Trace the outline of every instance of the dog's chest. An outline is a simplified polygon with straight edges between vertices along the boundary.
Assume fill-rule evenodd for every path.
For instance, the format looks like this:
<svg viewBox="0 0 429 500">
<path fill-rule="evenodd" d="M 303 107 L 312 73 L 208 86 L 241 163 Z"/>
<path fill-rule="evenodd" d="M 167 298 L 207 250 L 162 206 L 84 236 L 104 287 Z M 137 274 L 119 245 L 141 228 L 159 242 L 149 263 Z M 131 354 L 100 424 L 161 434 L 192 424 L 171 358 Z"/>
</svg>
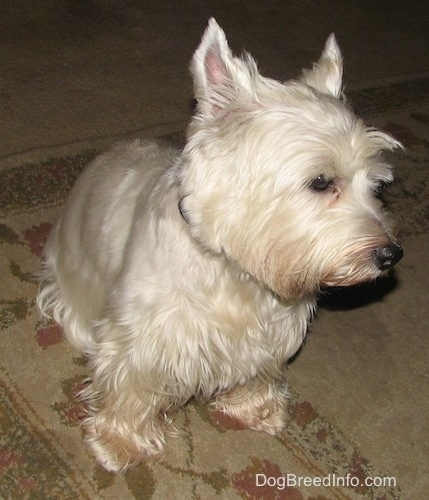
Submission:
<svg viewBox="0 0 429 500">
<path fill-rule="evenodd" d="M 286 361 L 296 352 L 303 340 L 312 308 L 310 304 L 304 303 L 286 306 L 272 298 L 243 296 L 239 294 L 220 297 L 206 297 L 207 302 L 203 310 L 188 304 L 186 318 L 183 314 L 183 308 L 177 310 L 177 320 L 181 319 L 183 326 L 178 329 L 173 340 L 170 336 L 169 343 L 170 361 L 175 380 L 189 387 L 198 388 L 194 391 L 209 395 L 219 390 L 223 391 L 236 384 L 242 384 L 256 376 L 280 378 L 283 374 Z"/>
</svg>

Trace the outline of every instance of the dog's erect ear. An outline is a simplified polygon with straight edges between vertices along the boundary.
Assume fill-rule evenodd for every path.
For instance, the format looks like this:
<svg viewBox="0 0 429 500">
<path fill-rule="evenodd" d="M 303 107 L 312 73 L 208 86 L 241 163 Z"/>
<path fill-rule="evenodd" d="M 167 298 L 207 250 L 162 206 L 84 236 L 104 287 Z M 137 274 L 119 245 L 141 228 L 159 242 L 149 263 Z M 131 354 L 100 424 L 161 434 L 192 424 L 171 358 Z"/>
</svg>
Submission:
<svg viewBox="0 0 429 500">
<path fill-rule="evenodd" d="M 215 109 L 221 108 L 221 97 L 230 83 L 229 68 L 231 65 L 233 57 L 224 32 L 217 23 L 214 18 L 211 18 L 205 31 L 200 45 L 196 51 L 191 62 L 190 68 L 194 81 L 194 96 L 198 104 L 198 110 L 205 115 L 211 115 Z"/>
<path fill-rule="evenodd" d="M 194 82 L 194 95 L 198 105 L 198 111 L 205 116 L 210 116 L 236 98 L 238 92 L 245 89 L 249 94 L 251 87 L 252 74 L 257 73 L 256 65 L 249 55 L 245 61 L 234 57 L 230 49 L 224 32 L 213 18 L 211 18 L 200 45 L 193 56 L 190 67 Z"/>
<path fill-rule="evenodd" d="M 305 83 L 321 92 L 330 94 L 337 98 L 341 95 L 342 87 L 343 65 L 341 52 L 338 45 L 334 34 L 331 34 L 326 42 L 324 50 L 318 62 L 314 64 L 312 70 L 304 70 L 302 79 Z"/>
</svg>

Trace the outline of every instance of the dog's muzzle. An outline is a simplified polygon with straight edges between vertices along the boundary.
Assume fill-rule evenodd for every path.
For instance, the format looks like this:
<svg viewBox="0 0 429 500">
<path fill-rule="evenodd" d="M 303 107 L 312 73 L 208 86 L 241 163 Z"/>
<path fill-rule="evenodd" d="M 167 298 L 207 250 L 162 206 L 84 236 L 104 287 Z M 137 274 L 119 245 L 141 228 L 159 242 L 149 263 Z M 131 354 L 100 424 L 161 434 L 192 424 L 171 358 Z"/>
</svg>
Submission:
<svg viewBox="0 0 429 500">
<path fill-rule="evenodd" d="M 380 271 L 385 271 L 393 267 L 396 263 L 400 261 L 403 255 L 403 251 L 400 245 L 393 243 L 386 246 L 375 249 L 375 260 L 377 267 Z"/>
</svg>

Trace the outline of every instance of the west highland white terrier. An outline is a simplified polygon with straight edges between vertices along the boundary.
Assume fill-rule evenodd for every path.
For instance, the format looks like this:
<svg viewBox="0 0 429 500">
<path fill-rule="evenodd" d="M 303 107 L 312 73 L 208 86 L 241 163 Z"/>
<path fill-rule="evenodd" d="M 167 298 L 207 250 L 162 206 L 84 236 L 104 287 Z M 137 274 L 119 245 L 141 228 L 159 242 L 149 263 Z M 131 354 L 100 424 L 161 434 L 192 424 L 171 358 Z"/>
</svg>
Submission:
<svg viewBox="0 0 429 500">
<path fill-rule="evenodd" d="M 53 317 L 62 327 L 71 345 L 88 358 L 92 378 L 81 396 L 88 402 L 89 414 L 83 423 L 87 442 L 100 463 L 109 471 L 120 471 L 164 450 L 165 434 L 174 431 L 171 421 L 173 410 L 196 396 L 250 428 L 274 435 L 285 426 L 285 363 L 301 346 L 321 287 L 353 285 L 382 276 L 403 256 L 392 225 L 377 196 L 380 186 L 393 180 L 391 169 L 381 158 L 381 152 L 402 146 L 387 134 L 366 126 L 346 105 L 342 92 L 342 57 L 334 35 L 329 36 L 320 60 L 295 80 L 280 83 L 261 75 L 252 56 L 233 57 L 222 29 L 212 18 L 191 63 L 197 106 L 183 151 L 176 151 L 142 139 L 120 143 L 94 160 L 80 176 L 46 245 L 38 307 L 44 317 Z"/>
</svg>

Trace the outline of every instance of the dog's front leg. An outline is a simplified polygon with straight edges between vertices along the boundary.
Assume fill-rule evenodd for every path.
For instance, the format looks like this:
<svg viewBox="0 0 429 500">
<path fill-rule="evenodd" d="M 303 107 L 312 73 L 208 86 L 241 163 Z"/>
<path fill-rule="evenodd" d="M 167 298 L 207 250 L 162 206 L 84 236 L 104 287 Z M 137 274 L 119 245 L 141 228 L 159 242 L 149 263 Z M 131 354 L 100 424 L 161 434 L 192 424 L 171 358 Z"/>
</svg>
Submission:
<svg viewBox="0 0 429 500">
<path fill-rule="evenodd" d="M 92 402 L 90 416 L 85 419 L 83 426 L 86 433 L 85 440 L 98 460 L 107 470 L 115 472 L 123 471 L 149 457 L 160 454 L 163 450 L 165 442 L 163 426 L 167 421 L 166 415 L 161 409 L 160 397 L 154 394 L 149 394 L 145 397 L 128 388 L 122 389 L 118 392 L 114 391 L 102 396 L 98 391 L 93 392 L 93 383 L 85 391 L 84 395 Z"/>
<path fill-rule="evenodd" d="M 172 406 L 174 398 L 163 389 L 163 384 L 159 374 L 155 375 L 144 371 L 144 367 L 133 361 L 133 349 L 124 348 L 124 332 L 120 331 L 122 327 L 106 323 L 103 327 L 103 341 L 97 344 L 88 364 L 92 369 L 92 380 L 81 394 L 82 399 L 88 403 L 89 415 L 84 421 L 83 425 L 86 435 L 85 439 L 97 459 L 107 470 L 115 472 L 123 471 L 149 457 L 159 455 L 163 450 L 165 442 L 165 427 L 171 427 L 166 411 Z M 168 432 L 174 434 L 173 429 Z"/>
</svg>

